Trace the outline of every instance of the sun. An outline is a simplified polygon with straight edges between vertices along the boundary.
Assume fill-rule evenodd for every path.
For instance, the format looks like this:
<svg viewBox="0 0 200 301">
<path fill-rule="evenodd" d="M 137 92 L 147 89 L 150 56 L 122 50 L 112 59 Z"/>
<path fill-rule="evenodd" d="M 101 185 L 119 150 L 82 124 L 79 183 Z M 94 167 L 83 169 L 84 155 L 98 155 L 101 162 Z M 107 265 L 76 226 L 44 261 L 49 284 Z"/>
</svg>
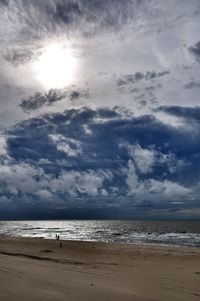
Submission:
<svg viewBox="0 0 200 301">
<path fill-rule="evenodd" d="M 34 71 L 36 79 L 46 88 L 50 89 L 57 88 L 63 88 L 73 82 L 75 77 L 75 72 L 77 64 L 77 61 L 71 49 L 65 46 L 57 44 L 51 44 L 45 48 L 40 56 L 33 66 Z"/>
</svg>

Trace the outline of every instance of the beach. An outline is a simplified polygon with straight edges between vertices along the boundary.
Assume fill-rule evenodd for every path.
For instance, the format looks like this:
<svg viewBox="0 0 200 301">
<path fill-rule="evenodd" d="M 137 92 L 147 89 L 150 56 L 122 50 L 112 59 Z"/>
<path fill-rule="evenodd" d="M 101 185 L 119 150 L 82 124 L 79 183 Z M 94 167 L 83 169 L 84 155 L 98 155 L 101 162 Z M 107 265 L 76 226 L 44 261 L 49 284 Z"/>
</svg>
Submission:
<svg viewBox="0 0 200 301">
<path fill-rule="evenodd" d="M 67 241 L 63 241 L 29 238 L 18 238 L 3 236 L 0 239 L 0 281 L 1 285 L 0 296 L 0 300 L 4 301 L 19 300 L 31 300 L 44 301 L 48 300 L 93 301 L 108 300 L 133 301 L 161 300 L 184 301 L 200 300 L 200 249 L 195 248 L 167 246 L 123 244 L 95 242 Z"/>
</svg>

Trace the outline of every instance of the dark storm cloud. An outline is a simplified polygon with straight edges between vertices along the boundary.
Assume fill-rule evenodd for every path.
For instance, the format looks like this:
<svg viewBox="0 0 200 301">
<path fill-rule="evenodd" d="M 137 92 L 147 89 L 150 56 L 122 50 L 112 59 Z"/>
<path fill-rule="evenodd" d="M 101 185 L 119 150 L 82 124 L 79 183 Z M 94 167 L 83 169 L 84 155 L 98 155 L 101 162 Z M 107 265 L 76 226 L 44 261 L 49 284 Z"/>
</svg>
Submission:
<svg viewBox="0 0 200 301">
<path fill-rule="evenodd" d="M 188 121 L 195 120 L 193 121 L 200 122 L 200 107 L 190 107 L 172 106 L 161 106 L 156 109 L 156 111 L 162 111 L 169 114 L 179 117 L 185 118 Z"/>
<path fill-rule="evenodd" d="M 66 169 L 72 168 L 79 169 L 90 169 L 95 170 L 108 168 L 113 171 L 117 170 L 121 165 L 126 164 L 129 159 L 126 149 L 128 144 L 133 145 L 138 143 L 142 148 L 147 149 L 152 145 L 155 145 L 156 149 L 162 149 L 164 153 L 169 153 L 171 149 L 176 150 L 176 154 L 179 159 L 184 159 L 188 149 L 193 150 L 197 143 L 191 136 L 190 143 L 185 144 L 189 138 L 175 129 L 176 128 L 166 126 L 157 120 L 152 116 L 146 116 L 135 118 L 126 118 L 116 111 L 107 109 L 95 111 L 87 108 L 78 110 L 73 109 L 61 114 L 44 115 L 43 118 L 38 118 L 25 121 L 14 128 L 8 133 L 12 137 L 8 139 L 9 151 L 9 155 L 19 161 L 28 160 L 35 164 L 42 158 L 45 160 L 43 164 L 50 168 L 59 172 L 64 166 L 55 163 L 60 160 L 64 160 L 71 156 L 70 162 L 66 165 Z M 164 170 L 160 166 L 154 176 L 157 178 L 161 176 Z M 124 148 L 119 147 L 120 143 L 126 143 Z M 168 141 L 168 146 L 165 146 L 165 141 Z M 168 172 L 169 177 L 175 177 Z M 34 147 L 34 140 L 38 143 Z M 81 153 L 79 157 L 78 147 Z M 67 122 L 68 126 L 64 126 Z M 18 152 L 19 147 L 21 151 Z M 52 164 L 44 163 L 49 162 Z"/>
<path fill-rule="evenodd" d="M 51 89 L 46 93 L 42 93 L 38 92 L 31 96 L 26 99 L 22 99 L 20 105 L 20 106 L 24 111 L 28 113 L 32 111 L 34 111 L 41 108 L 45 106 L 49 106 L 65 98 L 69 98 L 72 101 L 78 100 L 79 98 L 84 97 L 89 97 L 89 92 L 86 90 L 82 90 L 78 91 L 74 90 L 70 91 L 71 90 L 65 90 Z"/>
<path fill-rule="evenodd" d="M 122 86 L 133 84 L 142 80 L 152 80 L 169 74 L 171 72 L 167 71 L 158 72 L 152 71 L 147 71 L 146 73 L 138 72 L 137 72 L 133 74 L 126 75 L 118 79 L 117 84 L 117 86 L 121 87 Z"/>
<path fill-rule="evenodd" d="M 84 151 L 83 157 L 79 159 L 79 166 L 86 164 L 87 160 L 95 162 L 93 169 L 105 165 L 105 166 L 116 167 L 114 163 L 119 164 L 117 157 L 121 151 L 119 149 L 119 142 L 127 141 L 131 144 L 138 143 L 144 147 L 155 144 L 154 139 L 157 147 L 164 147 L 164 141 L 170 138 L 171 147 L 181 149 L 180 143 L 182 135 L 175 129 L 167 126 L 163 124 L 150 115 L 148 115 L 136 118 L 124 117 L 117 111 L 104 108 L 95 111 L 88 108 L 84 108 L 79 110 L 75 109 L 69 110 L 61 114 L 57 114 L 45 115 L 41 118 L 30 119 L 21 123 L 8 133 L 12 136 L 8 140 L 10 147 L 10 152 L 9 154 L 19 159 L 31 158 L 31 153 L 38 162 L 42 153 L 46 160 L 58 160 L 60 155 L 63 160 L 67 154 L 63 152 L 58 153 L 56 147 L 49 136 L 50 134 L 61 135 L 72 141 L 78 140 Z M 37 148 L 28 147 L 33 143 L 30 141 L 37 141 Z M 122 152 L 122 159 L 127 156 Z M 68 121 L 68 126 L 62 127 Z M 19 145 L 21 150 L 19 154 L 18 150 Z M 85 130 L 86 125 L 89 131 Z M 149 132 L 145 133 L 148 127 Z M 92 153 L 97 155 L 93 157 Z M 28 133 L 31 133 L 30 138 Z M 45 152 L 43 148 L 45 146 Z"/>
<path fill-rule="evenodd" d="M 200 60 L 200 41 L 198 42 L 193 46 L 192 45 L 189 49 L 191 53 L 195 56 L 198 61 Z"/>
<path fill-rule="evenodd" d="M 125 208 L 127 213 L 132 208 L 152 208 L 151 210 L 162 208 L 171 209 L 170 202 L 181 199 L 183 208 L 189 205 L 191 197 L 195 203 L 198 192 L 200 158 L 199 131 L 194 131 L 190 136 L 186 132 L 172 126 L 166 125 L 151 115 L 136 117 L 131 116 L 129 112 L 123 111 L 116 107 L 115 109 L 102 108 L 94 110 L 86 108 L 68 110 L 62 113 L 46 114 L 40 117 L 28 119 L 7 130 L 0 139 L 1 158 L 6 158 L 0 166 L 0 209 L 6 207 L 11 209 L 26 206 L 28 200 L 31 208 L 37 205 L 43 208 L 51 206 L 53 210 L 58 204 L 64 206 L 67 197 L 67 205 L 70 210 L 80 208 L 86 209 L 92 206 L 94 211 L 98 214 L 98 208 L 110 208 L 110 206 Z M 187 120 L 186 125 L 190 120 L 190 115 L 182 108 L 174 108 L 173 112 L 180 115 L 180 110 Z M 159 109 L 167 111 L 165 107 Z"/>
</svg>

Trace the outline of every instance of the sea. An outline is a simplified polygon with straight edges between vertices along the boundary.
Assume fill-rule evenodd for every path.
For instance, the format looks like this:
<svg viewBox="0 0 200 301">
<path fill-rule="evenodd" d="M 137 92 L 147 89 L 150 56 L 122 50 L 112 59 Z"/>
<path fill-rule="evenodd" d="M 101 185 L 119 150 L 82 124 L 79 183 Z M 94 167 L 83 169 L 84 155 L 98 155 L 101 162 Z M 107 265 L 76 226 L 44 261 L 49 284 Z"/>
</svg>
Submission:
<svg viewBox="0 0 200 301">
<path fill-rule="evenodd" d="M 187 246 L 200 247 L 200 220 L 187 221 L 183 220 L 175 221 L 156 220 L 152 221 L 142 220 L 133 220 L 129 221 L 119 220 L 60 220 L 56 221 L 0 221 L 0 235 L 5 235 L 19 237 L 31 237 L 47 239 L 55 239 L 56 235 L 59 235 L 62 240 L 94 241 L 120 243 L 143 244 L 155 244 L 166 245 Z"/>
</svg>

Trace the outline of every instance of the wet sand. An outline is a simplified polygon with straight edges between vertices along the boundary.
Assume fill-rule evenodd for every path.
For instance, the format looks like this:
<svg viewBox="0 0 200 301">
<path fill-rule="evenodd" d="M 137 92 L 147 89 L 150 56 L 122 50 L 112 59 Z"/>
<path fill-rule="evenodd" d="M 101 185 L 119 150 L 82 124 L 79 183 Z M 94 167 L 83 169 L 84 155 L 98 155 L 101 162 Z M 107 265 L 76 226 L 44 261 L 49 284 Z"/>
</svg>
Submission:
<svg viewBox="0 0 200 301">
<path fill-rule="evenodd" d="M 16 238 L 0 237 L 0 300 L 5 301 L 17 300 L 30 301 L 62 300 L 77 301 L 145 301 L 149 300 L 184 301 L 195 301 L 200 300 L 200 249 L 195 248 L 169 247 L 146 245 L 110 244 L 104 243 L 84 242 L 62 241 L 62 248 L 60 248 L 60 242 L 53 240 L 23 238 Z"/>
</svg>

